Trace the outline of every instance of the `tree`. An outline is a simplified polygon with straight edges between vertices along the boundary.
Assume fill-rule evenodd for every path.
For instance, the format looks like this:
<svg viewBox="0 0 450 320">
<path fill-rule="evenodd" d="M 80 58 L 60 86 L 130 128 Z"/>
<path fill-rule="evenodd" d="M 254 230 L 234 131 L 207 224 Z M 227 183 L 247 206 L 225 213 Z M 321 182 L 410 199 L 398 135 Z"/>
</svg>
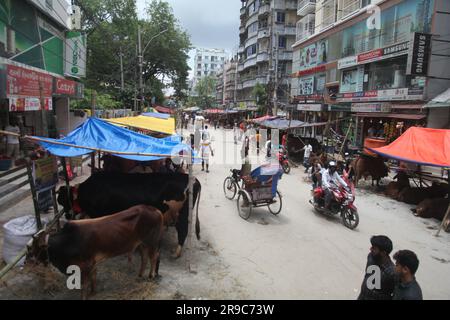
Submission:
<svg viewBox="0 0 450 320">
<path fill-rule="evenodd" d="M 174 87 L 176 97 L 183 97 L 182 91 L 187 88 L 186 81 L 189 70 L 187 62 L 190 48 L 190 42 L 188 34 L 182 30 L 174 16 L 171 7 L 165 2 L 155 0 L 149 3 L 146 10 L 148 18 L 141 20 L 137 17 L 136 0 L 75 0 L 76 4 L 81 7 L 84 30 L 88 35 L 87 75 L 85 81 L 85 86 L 109 95 L 121 102 L 122 106 L 127 107 L 133 106 L 138 82 L 137 72 L 138 60 L 136 48 L 137 43 L 138 25 L 142 31 L 142 49 L 153 36 L 166 29 L 168 30 L 156 38 L 149 45 L 144 55 L 144 95 L 147 101 L 153 97 L 161 104 L 164 100 L 164 95 L 163 91 L 168 84 Z M 123 62 L 125 90 L 121 91 L 120 53 L 123 54 Z"/>
<path fill-rule="evenodd" d="M 216 78 L 211 76 L 205 76 L 200 79 L 196 85 L 195 90 L 197 93 L 197 100 L 199 108 L 205 109 L 215 105 Z"/>
<path fill-rule="evenodd" d="M 266 114 L 268 110 L 267 105 L 268 101 L 268 97 L 267 88 L 266 86 L 259 83 L 257 83 L 253 89 L 252 93 L 255 98 L 258 108 L 258 112 L 262 114 Z"/>
<path fill-rule="evenodd" d="M 111 95 L 103 93 L 97 93 L 96 98 L 96 109 L 113 109 L 121 107 L 121 103 L 115 99 Z M 71 100 L 71 108 L 76 109 L 91 109 L 91 104 L 92 95 L 94 90 L 89 89 L 85 89 L 84 95 L 84 99 L 75 100 Z"/>
</svg>

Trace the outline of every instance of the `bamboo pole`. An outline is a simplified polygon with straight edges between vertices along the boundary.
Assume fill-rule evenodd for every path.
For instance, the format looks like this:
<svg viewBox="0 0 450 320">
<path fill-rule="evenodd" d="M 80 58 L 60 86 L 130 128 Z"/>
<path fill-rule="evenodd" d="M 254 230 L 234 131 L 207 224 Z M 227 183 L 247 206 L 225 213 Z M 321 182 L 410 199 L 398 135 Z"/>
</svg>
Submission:
<svg viewBox="0 0 450 320">
<path fill-rule="evenodd" d="M 179 155 L 164 154 L 150 153 L 126 152 L 117 151 L 85 146 L 80 146 L 72 144 L 51 140 L 44 139 L 30 136 L 21 136 L 18 134 L 6 131 L 0 130 L 0 134 L 5 134 L 10 135 L 17 136 L 23 139 L 28 139 L 34 141 L 46 142 L 46 143 L 65 146 L 70 147 L 89 150 L 99 152 L 103 152 L 112 154 L 123 155 L 149 156 L 162 157 L 181 157 L 188 158 L 191 156 Z M 193 159 L 203 159 L 200 157 L 193 157 Z"/>
</svg>

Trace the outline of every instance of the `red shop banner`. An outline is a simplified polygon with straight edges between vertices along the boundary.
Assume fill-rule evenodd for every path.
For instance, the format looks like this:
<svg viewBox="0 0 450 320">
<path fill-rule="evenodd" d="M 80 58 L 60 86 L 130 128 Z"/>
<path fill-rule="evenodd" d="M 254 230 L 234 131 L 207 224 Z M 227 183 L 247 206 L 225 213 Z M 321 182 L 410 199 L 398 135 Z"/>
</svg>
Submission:
<svg viewBox="0 0 450 320">
<path fill-rule="evenodd" d="M 47 74 L 19 67 L 12 65 L 7 65 L 7 89 L 6 87 L 7 96 L 19 96 L 38 97 L 42 96 L 47 97 L 52 96 L 53 88 L 53 77 Z"/>
<path fill-rule="evenodd" d="M 14 97 L 10 97 L 9 100 L 9 111 L 12 112 L 35 111 L 37 111 L 42 110 L 41 105 L 41 99 L 37 98 L 30 98 Z M 45 97 L 47 98 L 43 98 L 44 102 L 44 110 L 52 110 L 52 98 L 50 97 Z"/>
<path fill-rule="evenodd" d="M 75 96 L 77 91 L 77 84 L 76 82 L 64 79 L 55 78 L 54 94 L 61 95 Z"/>
</svg>

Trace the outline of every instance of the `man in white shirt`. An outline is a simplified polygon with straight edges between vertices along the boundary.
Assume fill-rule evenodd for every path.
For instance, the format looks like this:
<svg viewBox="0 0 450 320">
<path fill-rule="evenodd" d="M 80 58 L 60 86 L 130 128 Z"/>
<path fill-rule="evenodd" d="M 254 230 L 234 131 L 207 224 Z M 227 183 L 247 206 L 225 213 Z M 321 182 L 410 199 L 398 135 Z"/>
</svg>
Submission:
<svg viewBox="0 0 450 320">
<path fill-rule="evenodd" d="M 210 153 L 213 157 L 214 156 L 212 148 L 209 140 L 204 140 L 201 145 L 201 149 L 202 165 L 202 171 L 204 171 L 204 167 L 206 163 L 206 172 L 209 173 L 209 159 Z"/>
<path fill-rule="evenodd" d="M 307 173 L 309 166 L 309 159 L 311 154 L 313 150 L 313 149 L 309 142 L 300 150 L 305 150 L 304 155 L 304 159 L 303 164 L 305 168 L 305 171 L 303 172 Z"/>
<path fill-rule="evenodd" d="M 327 170 L 322 170 L 322 186 L 324 190 L 325 194 L 325 208 L 328 209 L 330 208 L 331 200 L 332 196 L 331 189 L 336 187 L 340 185 L 345 186 L 343 187 L 348 188 L 348 186 L 346 182 L 342 179 L 336 170 L 336 163 L 333 161 L 331 161 Z"/>
<path fill-rule="evenodd" d="M 20 150 L 20 145 L 19 138 L 16 136 L 8 135 L 7 138 L 7 156 L 11 158 L 14 162 L 19 156 Z M 20 134 L 20 130 L 15 120 L 14 120 L 10 122 L 10 125 L 6 126 L 5 131 L 11 132 L 13 133 Z"/>
<path fill-rule="evenodd" d="M 210 135 L 208 130 L 208 126 L 206 125 L 205 125 L 204 130 L 202 132 L 202 139 L 203 141 L 210 140 Z"/>
</svg>

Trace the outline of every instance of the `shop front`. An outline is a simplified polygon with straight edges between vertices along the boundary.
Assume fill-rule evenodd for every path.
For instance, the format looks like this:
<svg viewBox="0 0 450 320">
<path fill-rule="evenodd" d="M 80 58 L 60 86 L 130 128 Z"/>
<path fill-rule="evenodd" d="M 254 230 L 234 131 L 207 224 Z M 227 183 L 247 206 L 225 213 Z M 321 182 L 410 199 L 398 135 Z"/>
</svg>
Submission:
<svg viewBox="0 0 450 320">
<path fill-rule="evenodd" d="M 389 144 L 396 139 L 408 129 L 413 126 L 425 126 L 426 118 L 426 114 L 422 112 L 423 103 L 407 104 L 405 103 L 399 104 L 388 102 L 378 102 L 376 103 L 353 103 L 351 108 L 356 128 L 354 139 L 355 143 L 360 147 L 364 146 L 368 139 L 378 139 L 381 145 Z"/>
<path fill-rule="evenodd" d="M 304 122 L 313 124 L 318 123 L 325 122 L 327 121 L 326 110 L 326 106 L 321 103 L 307 103 L 305 104 L 297 104 L 297 111 L 299 111 L 299 120 Z M 321 136 L 323 127 L 312 126 L 308 126 L 308 127 L 296 129 L 296 133 L 303 137 L 312 137 L 317 138 L 317 136 Z"/>
<path fill-rule="evenodd" d="M 12 62 L 0 65 L 0 125 L 3 130 L 12 123 L 17 123 L 21 134 L 26 135 L 34 135 L 57 138 L 61 132 L 58 130 L 64 127 L 59 122 L 66 118 L 69 111 L 69 101 L 70 97 L 82 97 L 83 87 L 75 81 L 71 81 L 39 69 Z M 21 142 L 19 154 L 24 155 L 35 146 L 22 144 Z M 6 144 L 0 149 L 7 150 L 8 139 L 2 139 L 2 144 Z"/>
</svg>

